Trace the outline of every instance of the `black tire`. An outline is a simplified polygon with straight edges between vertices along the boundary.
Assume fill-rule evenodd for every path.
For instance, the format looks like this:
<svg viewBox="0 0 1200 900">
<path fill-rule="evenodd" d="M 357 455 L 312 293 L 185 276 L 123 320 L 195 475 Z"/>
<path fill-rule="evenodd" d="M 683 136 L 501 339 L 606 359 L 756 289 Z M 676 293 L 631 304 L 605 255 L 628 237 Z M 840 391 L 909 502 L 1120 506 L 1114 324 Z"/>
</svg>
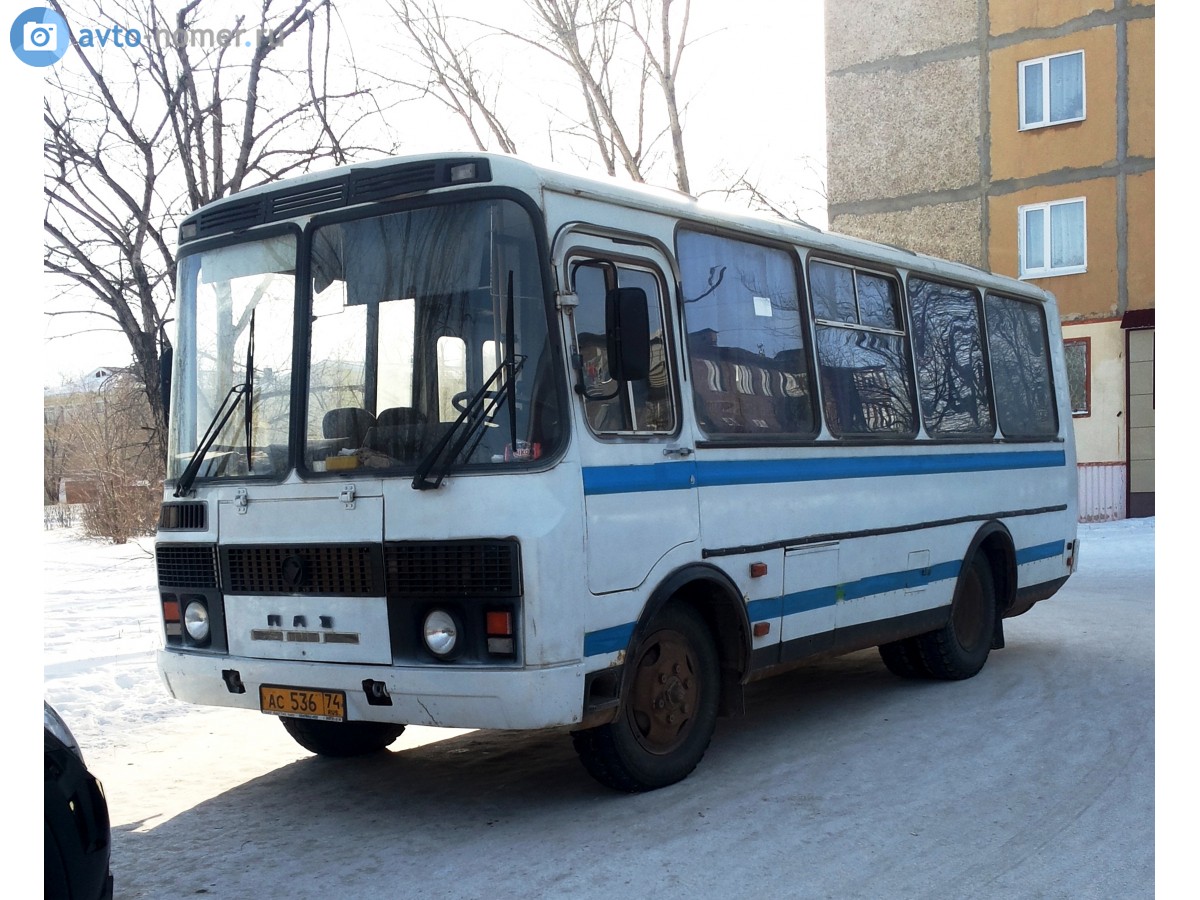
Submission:
<svg viewBox="0 0 1200 900">
<path fill-rule="evenodd" d="M 895 675 L 905 678 L 927 678 L 931 675 L 923 663 L 915 638 L 908 638 L 902 640 L 880 645 L 878 651 L 886 667 Z"/>
<path fill-rule="evenodd" d="M 924 667 L 932 677 L 945 680 L 960 680 L 972 677 L 982 669 L 990 653 L 996 626 L 996 600 L 994 580 L 986 558 L 978 553 L 962 571 L 952 603 L 949 621 L 941 628 L 913 639 Z"/>
<path fill-rule="evenodd" d="M 572 733 L 574 746 L 588 772 L 603 785 L 632 794 L 657 789 L 681 781 L 696 768 L 705 753 L 714 733 L 719 701 L 719 676 L 718 659 L 712 636 L 701 617 L 688 606 L 668 606 L 656 618 L 630 658 L 628 676 L 617 718 L 609 724 Z"/>
<path fill-rule="evenodd" d="M 289 734 L 300 746 L 320 756 L 333 757 L 353 757 L 383 750 L 397 739 L 405 729 L 404 724 L 365 722 L 335 722 L 287 717 L 281 717 L 281 722 Z"/>
</svg>

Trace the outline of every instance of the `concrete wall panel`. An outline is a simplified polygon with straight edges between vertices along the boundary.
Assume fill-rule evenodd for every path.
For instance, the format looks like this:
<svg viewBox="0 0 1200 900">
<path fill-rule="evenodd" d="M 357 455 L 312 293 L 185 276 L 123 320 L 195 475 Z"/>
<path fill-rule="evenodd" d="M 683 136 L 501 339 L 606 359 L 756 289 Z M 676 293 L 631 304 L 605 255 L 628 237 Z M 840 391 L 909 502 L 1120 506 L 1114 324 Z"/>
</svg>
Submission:
<svg viewBox="0 0 1200 900">
<path fill-rule="evenodd" d="M 827 82 L 829 166 L 828 179 L 831 204 L 912 195 L 976 184 L 980 181 L 979 152 L 980 120 L 977 59 L 934 62 L 912 71 L 840 75 Z"/>
<path fill-rule="evenodd" d="M 916 251 L 977 266 L 982 266 L 981 240 L 982 203 L 978 200 L 959 203 L 922 206 L 898 212 L 837 216 L 831 223 L 831 230 L 855 236 L 892 244 Z"/>
<path fill-rule="evenodd" d="M 898 4 L 893 0 L 832 0 L 825 3 L 826 71 L 833 72 L 856 65 L 905 56 L 976 40 L 979 0 L 911 0 Z"/>
</svg>

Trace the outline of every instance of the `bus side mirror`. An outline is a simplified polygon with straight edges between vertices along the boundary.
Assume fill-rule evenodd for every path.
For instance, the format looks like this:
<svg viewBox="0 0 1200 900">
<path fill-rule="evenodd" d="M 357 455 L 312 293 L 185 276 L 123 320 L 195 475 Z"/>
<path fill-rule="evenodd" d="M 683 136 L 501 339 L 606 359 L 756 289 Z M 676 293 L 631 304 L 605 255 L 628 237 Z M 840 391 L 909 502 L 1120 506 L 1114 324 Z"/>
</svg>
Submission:
<svg viewBox="0 0 1200 900">
<path fill-rule="evenodd" d="M 648 308 L 646 292 L 640 287 L 610 289 L 606 296 L 606 321 L 608 364 L 610 375 L 615 381 L 634 381 L 648 378 L 650 366 L 650 341 Z"/>
</svg>

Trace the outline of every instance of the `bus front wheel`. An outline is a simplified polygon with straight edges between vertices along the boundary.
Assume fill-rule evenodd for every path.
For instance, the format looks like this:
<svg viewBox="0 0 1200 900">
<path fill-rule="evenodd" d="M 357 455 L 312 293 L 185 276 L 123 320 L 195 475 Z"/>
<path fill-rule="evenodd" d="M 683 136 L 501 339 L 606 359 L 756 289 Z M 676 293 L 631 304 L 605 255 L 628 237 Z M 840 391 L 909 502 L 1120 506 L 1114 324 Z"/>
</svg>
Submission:
<svg viewBox="0 0 1200 900">
<path fill-rule="evenodd" d="M 712 636 L 702 618 L 690 607 L 670 606 L 657 616 L 629 659 L 630 670 L 619 713 L 612 723 L 572 733 L 574 746 L 589 774 L 608 787 L 632 793 L 657 789 L 681 781 L 698 765 L 712 738 L 718 711 L 719 675 L 717 654 Z"/>
<path fill-rule="evenodd" d="M 993 574 L 983 554 L 975 554 L 962 573 L 952 603 L 949 621 L 941 628 L 912 639 L 924 668 L 932 677 L 947 680 L 959 680 L 972 677 L 982 669 L 990 652 L 996 625 L 996 595 Z"/>
<path fill-rule="evenodd" d="M 405 730 L 405 726 L 401 724 L 356 721 L 350 722 L 337 722 L 287 717 L 281 717 L 281 721 L 290 736 L 302 747 L 320 756 L 333 757 L 352 757 L 379 751 L 393 743 Z"/>
</svg>

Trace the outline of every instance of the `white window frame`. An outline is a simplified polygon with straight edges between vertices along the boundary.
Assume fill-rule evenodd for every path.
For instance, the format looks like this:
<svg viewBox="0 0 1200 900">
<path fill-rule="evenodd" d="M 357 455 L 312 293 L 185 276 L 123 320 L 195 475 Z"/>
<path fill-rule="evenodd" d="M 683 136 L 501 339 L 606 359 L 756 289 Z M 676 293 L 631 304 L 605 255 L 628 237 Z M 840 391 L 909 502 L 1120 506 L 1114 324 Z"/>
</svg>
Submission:
<svg viewBox="0 0 1200 900">
<path fill-rule="evenodd" d="M 1021 280 L 1083 273 L 1087 271 L 1087 220 L 1086 197 L 1077 197 L 1042 203 L 1023 205 L 1018 208 L 1018 234 L 1019 276 Z M 1079 264 L 1055 267 L 1052 262 L 1051 244 L 1052 240 L 1051 211 L 1053 207 L 1080 203 L 1083 208 L 1083 261 Z M 1040 211 L 1044 214 L 1042 259 L 1045 264 L 1034 269 L 1026 265 L 1027 255 L 1026 241 L 1027 227 L 1026 222 L 1028 214 L 1033 211 Z"/>
<path fill-rule="evenodd" d="M 1023 131 L 1086 120 L 1086 63 L 1083 50 L 1076 50 L 1018 62 L 1018 102 L 1019 130 Z M 1050 60 L 1075 55 L 1080 57 L 1081 103 L 1081 114 L 1075 117 L 1052 120 L 1050 116 Z M 1026 68 L 1035 67 L 1042 67 L 1042 105 L 1043 119 L 1036 121 L 1026 121 Z"/>
</svg>

